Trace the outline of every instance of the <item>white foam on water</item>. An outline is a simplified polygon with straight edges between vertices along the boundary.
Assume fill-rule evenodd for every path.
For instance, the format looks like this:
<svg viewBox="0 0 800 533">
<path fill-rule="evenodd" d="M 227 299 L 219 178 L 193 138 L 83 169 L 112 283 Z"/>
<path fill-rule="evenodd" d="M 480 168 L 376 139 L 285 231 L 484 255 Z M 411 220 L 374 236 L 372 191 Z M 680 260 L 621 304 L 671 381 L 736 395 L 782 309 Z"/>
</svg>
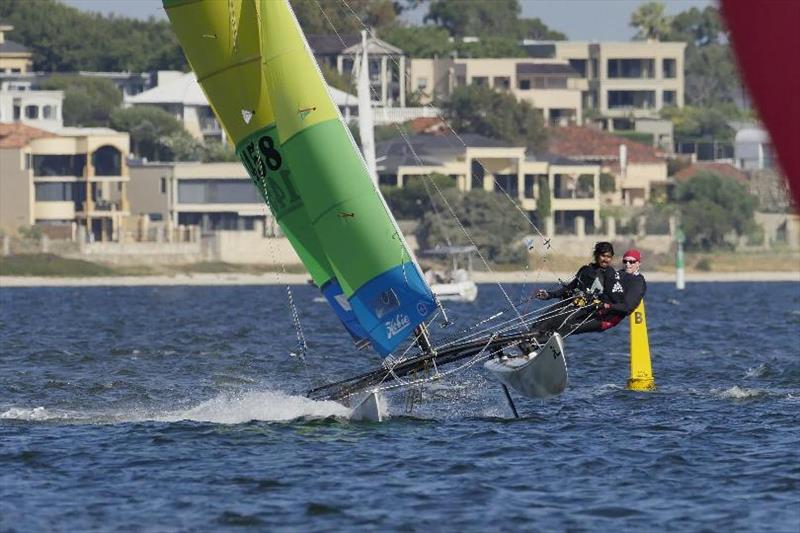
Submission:
<svg viewBox="0 0 800 533">
<path fill-rule="evenodd" d="M 27 420 L 36 421 L 51 420 L 55 418 L 62 418 L 62 417 L 46 409 L 42 406 L 31 408 L 22 408 L 12 407 L 1 413 L 0 414 L 0 419 L 13 420 Z"/>
<path fill-rule="evenodd" d="M 278 391 L 248 391 L 236 395 L 226 394 L 209 399 L 191 408 L 172 411 L 157 411 L 140 409 L 110 412 L 78 412 L 48 409 L 43 406 L 31 407 L 11 407 L 0 413 L 0 419 L 45 422 L 45 421 L 78 424 L 108 424 L 155 421 L 160 422 L 176 422 L 184 420 L 225 424 L 237 424 L 252 421 L 290 421 L 303 418 L 319 419 L 331 417 L 349 419 L 352 413 L 351 409 L 332 401 L 315 401 L 303 396 L 296 396 Z"/>
<path fill-rule="evenodd" d="M 761 377 L 767 374 L 768 370 L 768 367 L 766 363 L 761 363 L 756 367 L 750 368 L 746 371 L 745 376 L 747 378 L 752 378 Z"/>
<path fill-rule="evenodd" d="M 751 399 L 763 396 L 767 394 L 767 391 L 759 389 L 742 388 L 737 385 L 735 385 L 727 389 L 712 389 L 711 392 L 720 398 L 725 399 L 731 399 L 738 400 Z"/>
<path fill-rule="evenodd" d="M 156 421 L 173 422 L 186 420 L 224 424 L 235 424 L 253 421 L 289 421 L 301 418 L 325 418 L 330 417 L 349 418 L 352 410 L 334 401 L 315 401 L 303 396 L 290 395 L 280 391 L 250 391 L 234 395 L 224 394 L 203 402 L 196 406 L 185 410 L 164 413 L 151 419 Z"/>
</svg>

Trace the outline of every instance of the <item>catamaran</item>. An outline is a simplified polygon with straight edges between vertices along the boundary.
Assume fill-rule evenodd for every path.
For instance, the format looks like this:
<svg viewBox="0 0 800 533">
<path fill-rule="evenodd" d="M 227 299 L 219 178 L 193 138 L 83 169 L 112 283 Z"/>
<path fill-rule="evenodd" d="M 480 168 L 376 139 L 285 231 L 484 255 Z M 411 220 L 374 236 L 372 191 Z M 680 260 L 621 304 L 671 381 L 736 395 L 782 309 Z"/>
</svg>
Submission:
<svg viewBox="0 0 800 533">
<path fill-rule="evenodd" d="M 236 152 L 311 277 L 353 341 L 355 349 L 373 349 L 385 358 L 378 368 L 306 391 L 310 398 L 337 401 L 353 407 L 353 418 L 383 419 L 384 392 L 404 390 L 442 380 L 480 363 L 499 381 L 516 416 L 508 387 L 525 397 L 544 398 L 562 393 L 568 381 L 563 341 L 557 333 L 541 344 L 530 331 L 531 325 L 554 311 L 544 308 L 530 313 L 515 305 L 503 290 L 509 308 L 436 342 L 429 331 L 436 320 L 448 324 L 446 311 L 426 280 L 370 173 L 365 161 L 328 92 L 327 86 L 287 0 L 163 0 L 167 13 L 188 60 L 215 113 L 236 148 Z M 307 346 L 303 335 L 297 335 L 304 351 Z M 291 309 L 296 325 L 299 318 L 295 308 Z"/>
</svg>

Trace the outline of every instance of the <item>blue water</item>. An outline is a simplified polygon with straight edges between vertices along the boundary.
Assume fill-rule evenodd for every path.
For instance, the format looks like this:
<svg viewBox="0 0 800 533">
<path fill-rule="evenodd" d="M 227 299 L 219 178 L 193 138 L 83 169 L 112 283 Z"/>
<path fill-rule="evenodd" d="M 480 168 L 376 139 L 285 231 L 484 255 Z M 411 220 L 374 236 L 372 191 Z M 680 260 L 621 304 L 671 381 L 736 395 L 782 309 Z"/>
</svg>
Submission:
<svg viewBox="0 0 800 533">
<path fill-rule="evenodd" d="M 683 293 L 666 284 L 650 284 L 646 308 L 658 391 L 640 394 L 626 390 L 628 327 L 566 339 L 571 384 L 563 395 L 546 403 L 517 399 L 522 419 L 512 420 L 499 390 L 474 369 L 425 392 L 425 401 L 407 415 L 403 396 L 389 396 L 391 419 L 383 424 L 351 422 L 348 409 L 331 402 L 311 402 L 299 394 L 311 384 L 365 370 L 378 362 L 377 356 L 353 351 L 338 321 L 310 287 L 292 287 L 309 352 L 302 363 L 284 287 L 7 288 L 0 290 L 0 531 L 167 531 L 252 529 L 306 531 L 363 530 L 498 530 L 629 529 L 797 531 L 800 527 L 800 284 L 715 283 L 690 285 Z M 481 285 L 478 303 L 448 305 L 458 329 L 505 306 L 497 286 Z M 508 285 L 512 299 L 531 288 Z"/>
</svg>

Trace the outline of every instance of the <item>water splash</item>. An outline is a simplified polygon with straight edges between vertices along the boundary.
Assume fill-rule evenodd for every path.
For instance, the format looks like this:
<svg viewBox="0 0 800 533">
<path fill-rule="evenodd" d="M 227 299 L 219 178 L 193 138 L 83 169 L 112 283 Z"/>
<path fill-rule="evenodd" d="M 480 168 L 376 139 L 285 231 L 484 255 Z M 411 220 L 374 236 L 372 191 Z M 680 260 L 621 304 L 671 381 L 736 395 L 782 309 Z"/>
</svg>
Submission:
<svg viewBox="0 0 800 533">
<path fill-rule="evenodd" d="M 727 389 L 712 389 L 711 392 L 720 398 L 725 399 L 742 400 L 746 400 L 758 398 L 767 395 L 767 391 L 759 389 L 742 388 L 737 385 L 735 385 Z"/>
<path fill-rule="evenodd" d="M 223 394 L 205 401 L 191 408 L 171 411 L 152 411 L 134 410 L 118 412 L 79 412 L 49 409 L 41 406 L 31 408 L 25 407 L 11 407 L 0 413 L 0 419 L 43 422 L 47 421 L 71 424 L 101 424 L 134 423 L 151 421 L 162 422 L 196 421 L 223 424 L 237 424 L 252 421 L 284 422 L 299 419 L 320 419 L 332 417 L 350 419 L 352 410 L 334 401 L 315 401 L 302 396 L 294 396 L 278 391 L 249 391 L 238 394 Z"/>
<path fill-rule="evenodd" d="M 332 401 L 315 401 L 303 396 L 293 396 L 280 391 L 252 391 L 234 395 L 224 394 L 211 399 L 189 409 L 173 412 L 169 412 L 155 418 L 156 421 L 172 422 L 187 420 L 225 424 L 235 424 L 253 421 L 289 421 L 301 418 L 323 418 L 332 417 L 349 418 L 352 410 Z"/>
</svg>

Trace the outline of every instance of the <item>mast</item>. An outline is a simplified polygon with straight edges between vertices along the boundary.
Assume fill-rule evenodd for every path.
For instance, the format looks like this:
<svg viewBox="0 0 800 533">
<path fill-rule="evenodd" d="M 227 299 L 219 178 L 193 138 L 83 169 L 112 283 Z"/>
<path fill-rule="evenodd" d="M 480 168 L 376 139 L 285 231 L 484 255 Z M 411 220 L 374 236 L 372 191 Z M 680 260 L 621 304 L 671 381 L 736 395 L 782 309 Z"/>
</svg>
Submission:
<svg viewBox="0 0 800 533">
<path fill-rule="evenodd" d="M 366 163 L 367 169 L 373 183 L 378 184 L 374 137 L 374 127 L 373 112 L 371 104 L 371 98 L 369 68 L 369 61 L 367 47 L 367 32 L 362 30 L 362 50 L 360 61 L 357 89 L 359 115 L 358 120 L 362 151 Z"/>
</svg>

